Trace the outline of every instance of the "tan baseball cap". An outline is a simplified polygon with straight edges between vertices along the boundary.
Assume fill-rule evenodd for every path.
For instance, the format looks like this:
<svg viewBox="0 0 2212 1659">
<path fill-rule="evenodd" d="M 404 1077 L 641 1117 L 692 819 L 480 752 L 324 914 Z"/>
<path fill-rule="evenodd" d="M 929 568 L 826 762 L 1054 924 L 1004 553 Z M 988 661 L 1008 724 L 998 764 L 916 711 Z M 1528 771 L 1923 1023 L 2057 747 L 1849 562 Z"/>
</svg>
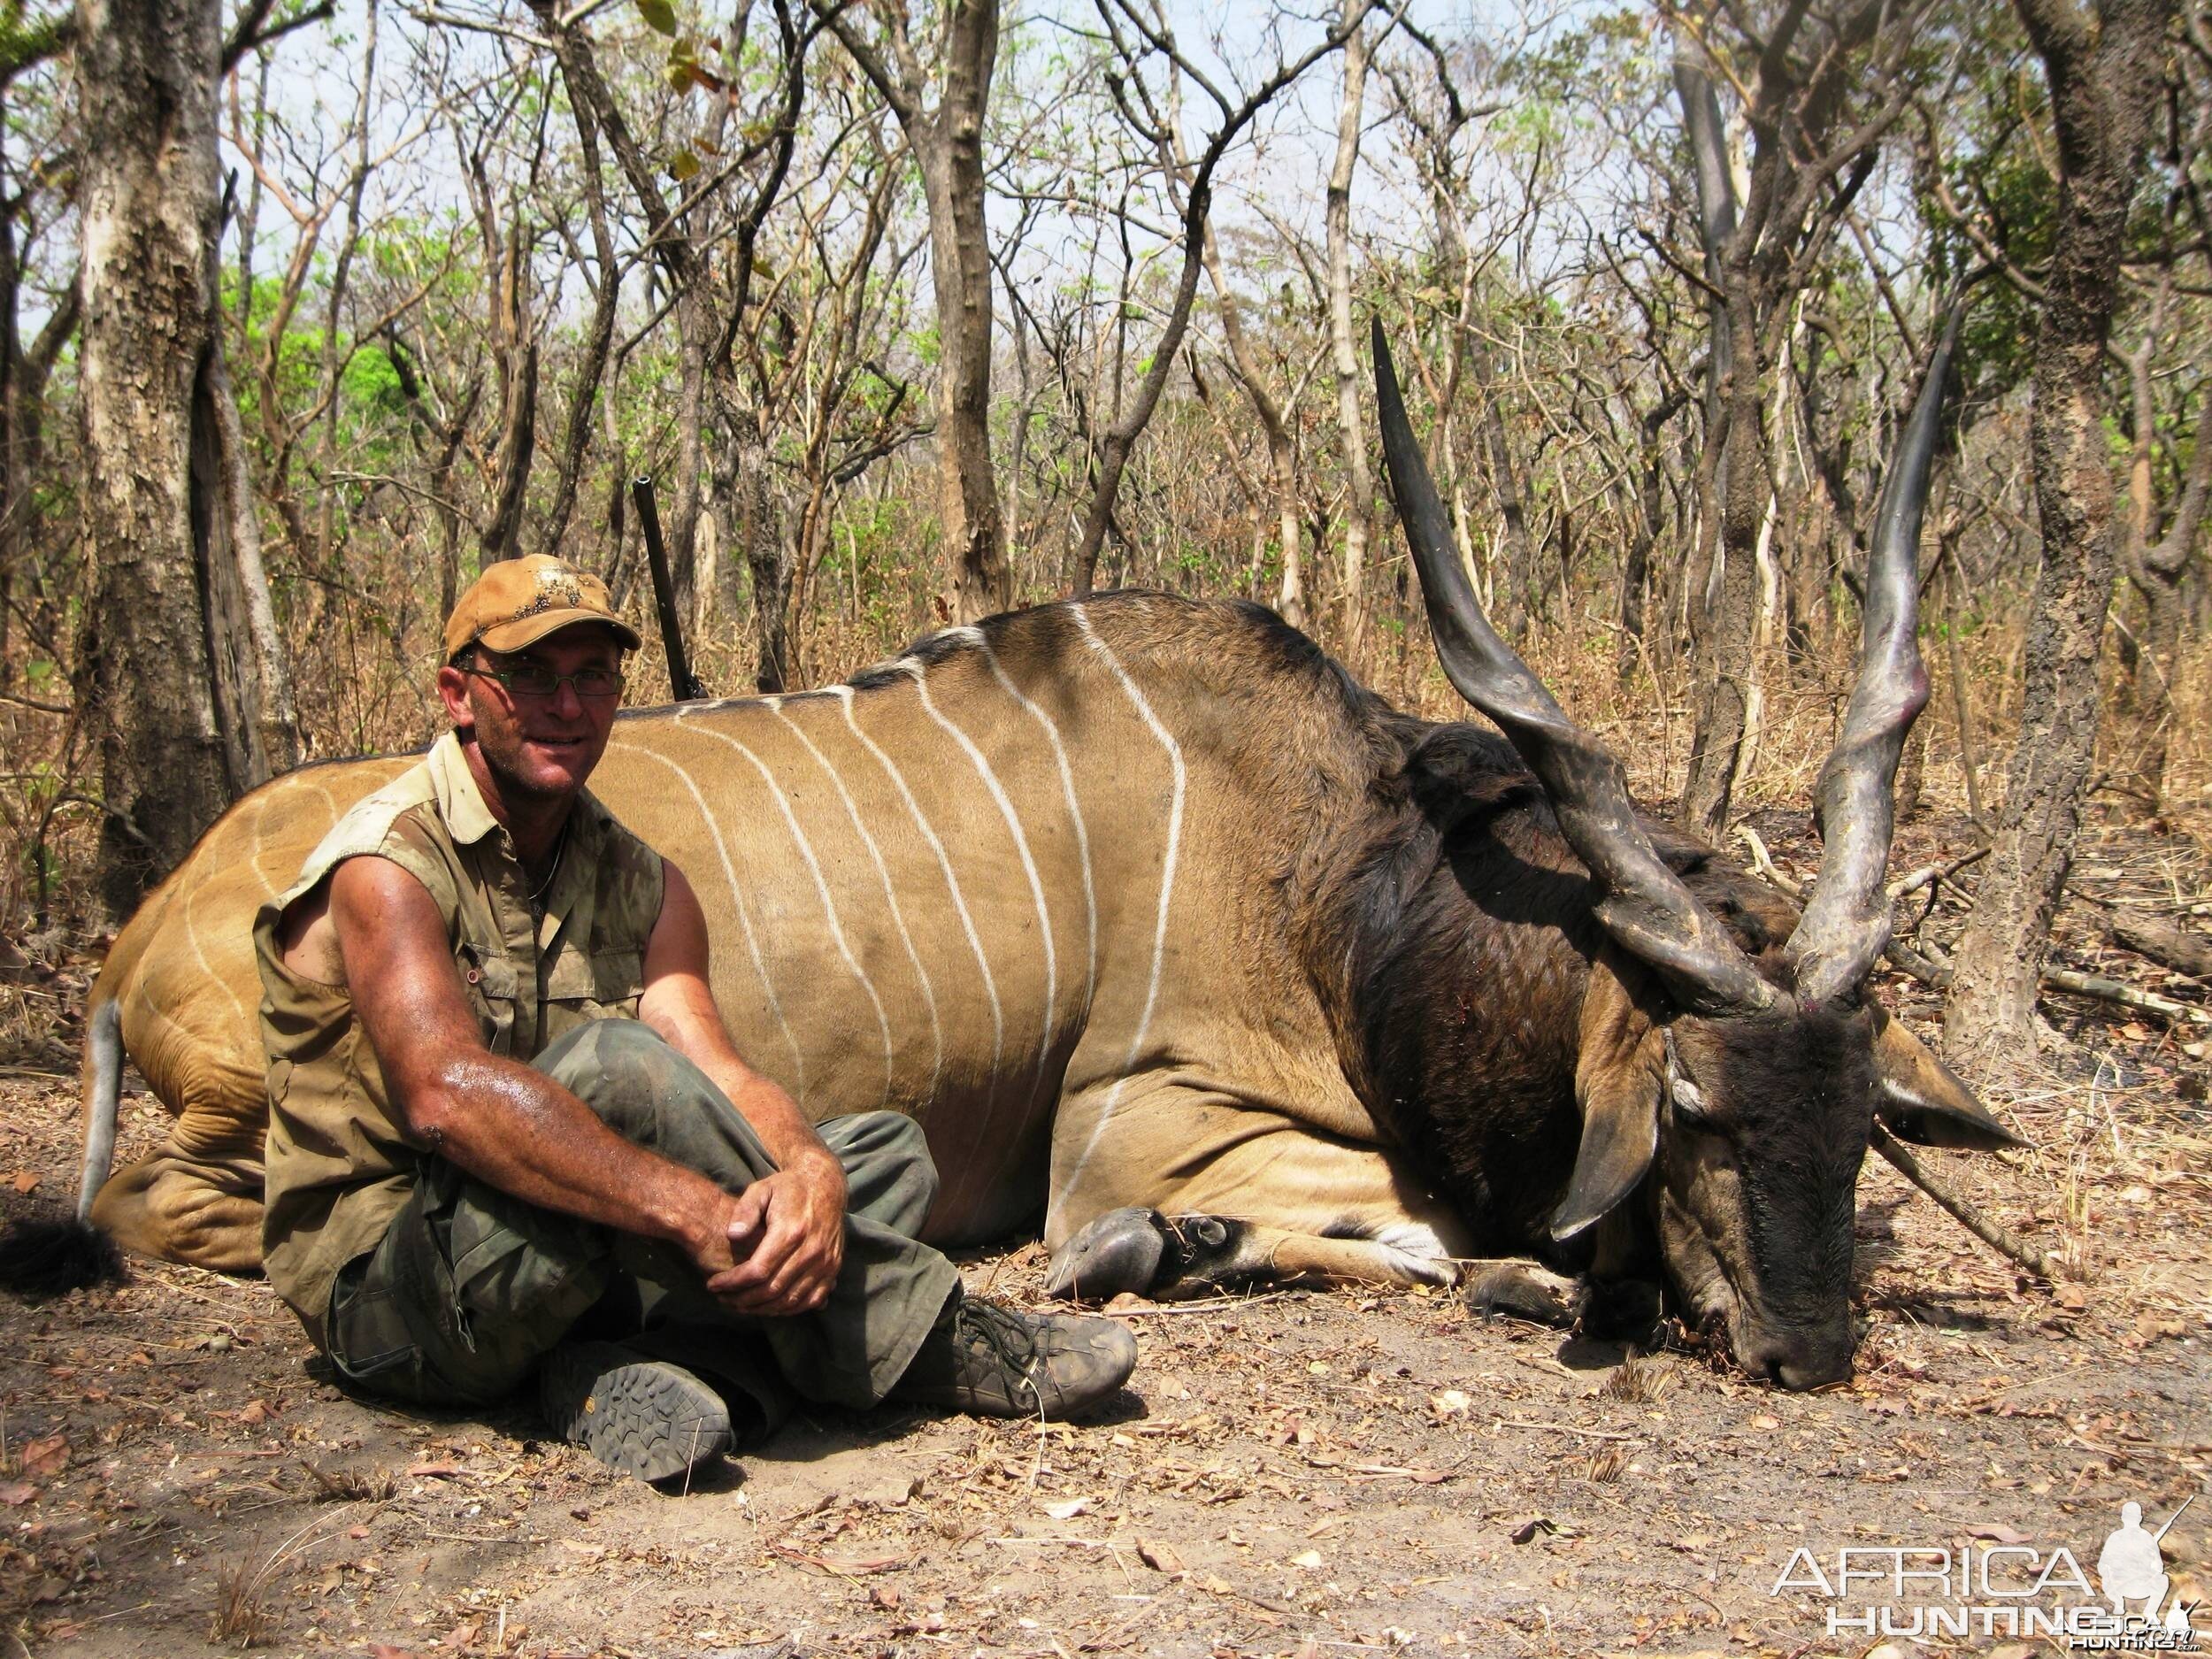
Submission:
<svg viewBox="0 0 2212 1659">
<path fill-rule="evenodd" d="M 565 627 L 588 621 L 611 626 L 630 650 L 640 648 L 641 637 L 615 611 L 603 581 L 549 554 L 493 562 L 460 597 L 444 626 L 445 656 L 448 661 L 478 641 L 500 653 L 518 651 Z"/>
</svg>

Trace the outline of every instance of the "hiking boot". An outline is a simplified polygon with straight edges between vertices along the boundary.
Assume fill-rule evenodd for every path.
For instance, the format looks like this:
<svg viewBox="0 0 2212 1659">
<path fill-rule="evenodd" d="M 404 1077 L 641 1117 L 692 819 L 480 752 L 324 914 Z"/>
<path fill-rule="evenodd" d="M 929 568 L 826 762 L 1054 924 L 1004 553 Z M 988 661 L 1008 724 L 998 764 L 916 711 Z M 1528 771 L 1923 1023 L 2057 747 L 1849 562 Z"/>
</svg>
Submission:
<svg viewBox="0 0 2212 1659">
<path fill-rule="evenodd" d="M 945 1407 L 983 1417 L 1064 1418 L 1113 1394 L 1129 1376 L 1139 1356 L 1136 1340 L 1125 1327 L 1110 1319 L 1066 1315 L 1032 1315 L 955 1292 L 890 1395 L 894 1399 Z"/>
<path fill-rule="evenodd" d="M 669 1362 L 650 1358 L 617 1343 L 589 1341 L 562 1345 L 545 1361 L 541 1376 L 541 1408 L 549 1424 L 569 1442 L 586 1446 L 603 1463 L 649 1483 L 688 1473 L 726 1452 L 732 1440 L 728 1413 L 721 1396 L 692 1372 Z"/>
</svg>

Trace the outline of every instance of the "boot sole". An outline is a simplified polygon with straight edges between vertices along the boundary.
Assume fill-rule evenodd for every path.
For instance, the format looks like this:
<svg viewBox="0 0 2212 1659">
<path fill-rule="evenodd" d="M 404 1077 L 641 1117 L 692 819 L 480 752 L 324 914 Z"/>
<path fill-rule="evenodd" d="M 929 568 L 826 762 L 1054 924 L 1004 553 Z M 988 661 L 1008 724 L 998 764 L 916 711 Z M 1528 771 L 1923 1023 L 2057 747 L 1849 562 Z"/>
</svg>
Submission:
<svg viewBox="0 0 2212 1659">
<path fill-rule="evenodd" d="M 541 1386 L 541 1403 L 549 1424 L 569 1442 L 585 1446 L 604 1464 L 649 1483 L 684 1475 L 725 1454 L 733 1442 L 726 1405 L 714 1390 L 694 1374 L 669 1362 L 649 1359 L 611 1344 L 587 1344 L 558 1352 L 548 1362 Z"/>
</svg>

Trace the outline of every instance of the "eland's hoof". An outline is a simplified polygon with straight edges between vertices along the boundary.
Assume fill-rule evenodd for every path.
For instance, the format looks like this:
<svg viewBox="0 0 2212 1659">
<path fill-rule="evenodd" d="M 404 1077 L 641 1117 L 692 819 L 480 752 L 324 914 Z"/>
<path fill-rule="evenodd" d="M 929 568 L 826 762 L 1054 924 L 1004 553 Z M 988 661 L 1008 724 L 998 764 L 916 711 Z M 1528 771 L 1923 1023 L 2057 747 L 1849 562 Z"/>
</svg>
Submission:
<svg viewBox="0 0 2212 1659">
<path fill-rule="evenodd" d="M 1166 1224 L 1156 1210 L 1131 1207 L 1111 1210 L 1094 1220 L 1064 1245 L 1052 1262 L 1047 1286 L 1048 1295 L 1063 1300 L 1103 1301 L 1125 1291 L 1141 1293 L 1148 1290 L 1159 1271 L 1166 1248 Z"/>
<path fill-rule="evenodd" d="M 1576 1315 L 1576 1282 L 1533 1263 L 1517 1262 L 1482 1263 L 1463 1281 L 1462 1295 L 1470 1310 L 1484 1319 L 1503 1314 L 1562 1328 L 1573 1325 Z"/>
</svg>

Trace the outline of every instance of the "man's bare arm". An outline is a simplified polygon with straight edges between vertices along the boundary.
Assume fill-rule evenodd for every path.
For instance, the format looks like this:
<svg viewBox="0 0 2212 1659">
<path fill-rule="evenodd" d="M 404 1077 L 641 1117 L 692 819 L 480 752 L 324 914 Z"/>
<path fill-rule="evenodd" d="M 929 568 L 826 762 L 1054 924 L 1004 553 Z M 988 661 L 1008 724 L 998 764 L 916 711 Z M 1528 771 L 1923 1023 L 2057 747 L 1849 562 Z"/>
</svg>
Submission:
<svg viewBox="0 0 2212 1659">
<path fill-rule="evenodd" d="M 709 933 L 695 895 L 680 869 L 664 860 L 664 902 L 646 952 L 639 1017 L 718 1086 L 749 1123 L 778 1165 L 778 1173 L 753 1185 L 740 1200 L 741 1227 L 730 1235 L 737 1265 L 710 1281 L 710 1286 L 739 1311 L 760 1314 L 798 1313 L 821 1304 L 841 1265 L 848 1190 L 842 1169 L 795 1101 L 781 1087 L 747 1066 L 728 1034 L 710 985 Z"/>
<path fill-rule="evenodd" d="M 727 1239 L 740 1202 L 705 1177 L 622 1139 L 577 1097 L 541 1072 L 488 1051 L 464 994 L 437 905 L 416 879 L 388 860 L 365 856 L 342 863 L 330 879 L 330 913 L 355 1005 L 404 1127 L 465 1171 L 528 1202 L 680 1246 L 710 1277 L 733 1263 Z"/>
</svg>

